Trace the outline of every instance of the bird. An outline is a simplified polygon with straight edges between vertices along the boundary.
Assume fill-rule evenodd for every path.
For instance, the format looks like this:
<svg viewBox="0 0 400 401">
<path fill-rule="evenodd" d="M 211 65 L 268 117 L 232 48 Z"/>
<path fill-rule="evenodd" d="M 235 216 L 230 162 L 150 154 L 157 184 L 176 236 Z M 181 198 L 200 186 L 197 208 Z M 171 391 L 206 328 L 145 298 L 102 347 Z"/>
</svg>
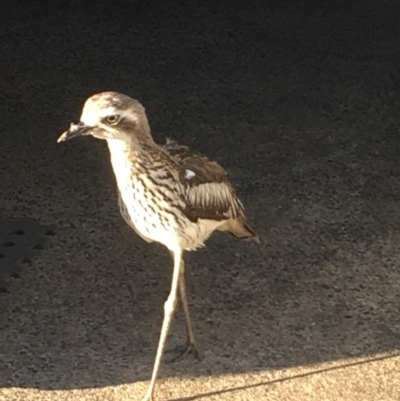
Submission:
<svg viewBox="0 0 400 401">
<path fill-rule="evenodd" d="M 144 107 L 139 101 L 119 92 L 107 91 L 90 96 L 85 103 L 78 123 L 71 123 L 69 129 L 60 136 L 57 142 L 61 142 L 77 137 L 88 136 L 107 141 L 118 194 L 118 203 L 121 214 L 126 223 L 145 241 L 162 243 L 169 251 L 173 260 L 173 271 L 170 292 L 164 304 L 164 316 L 150 382 L 143 401 L 153 400 L 155 386 L 177 302 L 180 296 L 185 317 L 187 341 L 182 353 L 175 359 L 179 359 L 191 353 L 200 359 L 201 353 L 196 342 L 192 327 L 185 284 L 185 268 L 183 253 L 201 248 L 214 231 L 227 232 L 238 238 L 260 240 L 257 234 L 248 224 L 243 205 L 229 181 L 225 170 L 216 162 L 182 144 L 170 139 L 163 145 L 156 144 L 153 139 Z"/>
</svg>

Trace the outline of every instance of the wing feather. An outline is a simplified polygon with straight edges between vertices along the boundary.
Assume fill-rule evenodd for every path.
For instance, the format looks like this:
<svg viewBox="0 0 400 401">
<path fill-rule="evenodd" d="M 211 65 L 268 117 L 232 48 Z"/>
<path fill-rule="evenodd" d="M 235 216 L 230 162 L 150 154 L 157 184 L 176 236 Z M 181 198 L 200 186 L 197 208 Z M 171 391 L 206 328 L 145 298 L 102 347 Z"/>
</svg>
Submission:
<svg viewBox="0 0 400 401">
<path fill-rule="evenodd" d="M 186 206 L 183 211 L 188 218 L 192 221 L 197 221 L 198 219 L 223 220 L 234 219 L 245 220 L 244 213 L 244 207 L 236 195 L 234 190 L 228 180 L 225 170 L 217 163 L 211 160 L 199 153 L 193 151 L 189 148 L 169 140 L 163 147 L 164 151 L 177 162 L 179 177 Z"/>
</svg>

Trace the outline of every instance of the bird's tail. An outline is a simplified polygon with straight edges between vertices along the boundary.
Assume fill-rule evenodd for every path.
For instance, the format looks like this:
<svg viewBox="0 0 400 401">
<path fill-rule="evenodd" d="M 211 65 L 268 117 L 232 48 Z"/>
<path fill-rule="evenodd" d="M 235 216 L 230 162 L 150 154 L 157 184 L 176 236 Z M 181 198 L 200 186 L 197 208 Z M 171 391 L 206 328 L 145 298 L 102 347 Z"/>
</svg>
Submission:
<svg viewBox="0 0 400 401">
<path fill-rule="evenodd" d="M 260 240 L 258 234 L 251 228 L 249 224 L 245 223 L 242 225 L 247 232 L 249 234 L 244 237 L 246 239 L 250 239 L 254 240 L 258 243 L 260 243 Z"/>
<path fill-rule="evenodd" d="M 248 239 L 252 239 L 259 243 L 260 243 L 259 237 L 257 233 L 253 230 L 247 222 L 242 222 L 235 219 L 231 219 L 217 229 L 221 231 L 227 231 L 233 235 L 238 238 Z"/>
</svg>

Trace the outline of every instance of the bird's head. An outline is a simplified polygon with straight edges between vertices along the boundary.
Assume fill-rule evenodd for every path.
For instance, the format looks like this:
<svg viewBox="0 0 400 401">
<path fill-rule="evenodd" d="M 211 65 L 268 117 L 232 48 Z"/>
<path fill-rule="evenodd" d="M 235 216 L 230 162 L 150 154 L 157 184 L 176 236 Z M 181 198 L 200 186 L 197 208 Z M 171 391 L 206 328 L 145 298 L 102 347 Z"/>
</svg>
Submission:
<svg viewBox="0 0 400 401">
<path fill-rule="evenodd" d="M 152 141 L 150 130 L 144 108 L 141 103 L 123 94 L 115 92 L 104 92 L 92 96 L 85 102 L 79 124 L 71 123 L 70 128 L 59 137 L 57 142 L 62 142 L 78 136 L 85 136 L 90 135 L 98 139 L 111 140 L 133 141 L 138 143 Z"/>
</svg>

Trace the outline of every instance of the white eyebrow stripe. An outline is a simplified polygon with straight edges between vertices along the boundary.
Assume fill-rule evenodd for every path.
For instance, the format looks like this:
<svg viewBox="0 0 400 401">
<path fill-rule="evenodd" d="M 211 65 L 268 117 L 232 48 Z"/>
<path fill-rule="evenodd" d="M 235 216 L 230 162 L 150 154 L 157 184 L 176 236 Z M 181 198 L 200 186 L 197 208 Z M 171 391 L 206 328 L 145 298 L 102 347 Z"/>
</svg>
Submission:
<svg viewBox="0 0 400 401">
<path fill-rule="evenodd" d="M 121 116 L 121 118 L 127 117 L 129 120 L 137 122 L 138 120 L 138 116 L 130 111 L 129 109 L 125 110 L 120 110 L 111 106 L 106 108 L 97 108 L 97 110 L 93 109 L 88 110 L 84 110 L 84 111 L 81 117 L 81 121 L 88 125 L 93 126 L 97 125 L 102 122 L 100 121 L 107 116 L 117 114 Z"/>
<path fill-rule="evenodd" d="M 123 110 L 117 109 L 113 107 L 107 107 L 109 108 L 102 109 L 100 112 L 101 118 L 103 118 L 107 116 L 117 114 L 119 115 L 121 119 L 127 116 L 129 120 L 134 121 L 138 121 L 138 116 L 134 113 L 132 113 L 129 109 L 127 110 Z"/>
<path fill-rule="evenodd" d="M 104 117 L 110 115 L 117 114 L 117 112 L 114 107 L 109 107 L 107 108 L 101 109 L 100 112 L 101 116 Z M 121 114 L 120 112 L 119 114 Z"/>
</svg>

